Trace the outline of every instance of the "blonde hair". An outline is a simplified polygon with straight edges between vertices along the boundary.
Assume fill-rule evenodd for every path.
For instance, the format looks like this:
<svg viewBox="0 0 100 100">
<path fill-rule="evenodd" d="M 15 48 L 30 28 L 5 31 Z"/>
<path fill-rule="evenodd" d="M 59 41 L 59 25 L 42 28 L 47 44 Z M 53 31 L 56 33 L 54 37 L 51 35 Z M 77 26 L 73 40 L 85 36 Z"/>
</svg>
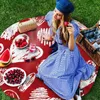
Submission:
<svg viewBox="0 0 100 100">
<path fill-rule="evenodd" d="M 56 34 L 57 29 L 58 29 L 60 24 L 61 24 L 60 37 L 62 41 L 62 42 L 65 46 L 68 42 L 69 40 L 69 34 L 66 26 L 64 26 L 64 22 L 65 20 L 69 22 L 71 21 L 71 19 L 70 15 L 66 16 L 63 15 L 61 20 L 54 20 L 53 18 L 52 23 L 52 27 L 54 35 Z"/>
</svg>

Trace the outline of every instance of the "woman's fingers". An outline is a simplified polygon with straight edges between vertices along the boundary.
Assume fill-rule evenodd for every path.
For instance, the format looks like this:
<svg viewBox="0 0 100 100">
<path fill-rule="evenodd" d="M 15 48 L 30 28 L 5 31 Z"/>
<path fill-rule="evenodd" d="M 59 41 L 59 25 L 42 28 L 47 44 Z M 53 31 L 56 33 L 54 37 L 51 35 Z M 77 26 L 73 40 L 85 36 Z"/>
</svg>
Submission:
<svg viewBox="0 0 100 100">
<path fill-rule="evenodd" d="M 69 34 L 73 34 L 74 32 L 74 28 L 72 24 L 70 23 L 69 22 L 67 29 L 69 33 Z"/>
<path fill-rule="evenodd" d="M 74 26 L 70 23 L 69 22 L 68 27 L 72 27 Z"/>
</svg>

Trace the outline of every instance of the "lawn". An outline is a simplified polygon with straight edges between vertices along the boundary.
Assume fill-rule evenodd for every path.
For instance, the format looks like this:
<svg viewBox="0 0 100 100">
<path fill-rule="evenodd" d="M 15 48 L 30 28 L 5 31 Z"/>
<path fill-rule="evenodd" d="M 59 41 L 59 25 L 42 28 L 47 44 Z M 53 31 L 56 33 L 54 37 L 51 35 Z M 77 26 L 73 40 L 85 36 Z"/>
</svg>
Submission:
<svg viewBox="0 0 100 100">
<path fill-rule="evenodd" d="M 0 34 L 8 27 L 16 22 L 20 21 L 19 20 L 32 17 L 45 15 L 48 11 L 53 10 L 55 6 L 55 0 L 0 0 Z M 100 0 L 71 0 L 74 4 L 76 9 L 75 10 L 73 14 L 72 15 L 73 18 L 78 20 L 82 23 L 88 27 L 90 27 L 94 25 L 100 18 Z M 82 100 L 99 100 L 100 96 L 100 85 L 99 87 L 100 81 L 100 71 L 98 75 L 98 76 L 94 85 L 90 93 L 82 98 L 84 99 Z M 1 91 L 0 92 L 0 100 L 8 100 L 6 96 L 6 99 L 5 97 Z"/>
</svg>

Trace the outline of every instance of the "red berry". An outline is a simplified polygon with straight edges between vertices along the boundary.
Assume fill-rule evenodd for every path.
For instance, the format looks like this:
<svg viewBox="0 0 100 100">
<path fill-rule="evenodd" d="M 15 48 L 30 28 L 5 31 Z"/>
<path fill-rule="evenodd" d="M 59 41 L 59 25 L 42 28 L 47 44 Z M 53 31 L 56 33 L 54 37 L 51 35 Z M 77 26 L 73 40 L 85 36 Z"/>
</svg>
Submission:
<svg viewBox="0 0 100 100">
<path fill-rule="evenodd" d="M 66 26 L 67 27 L 69 23 L 70 22 L 65 21 L 67 22 L 64 22 L 64 26 Z"/>
<path fill-rule="evenodd" d="M 5 74 L 4 79 L 8 82 L 6 83 L 13 84 L 20 84 L 24 76 L 24 74 L 21 70 L 17 69 L 13 69 L 15 70 L 10 70 L 9 72 Z"/>
</svg>

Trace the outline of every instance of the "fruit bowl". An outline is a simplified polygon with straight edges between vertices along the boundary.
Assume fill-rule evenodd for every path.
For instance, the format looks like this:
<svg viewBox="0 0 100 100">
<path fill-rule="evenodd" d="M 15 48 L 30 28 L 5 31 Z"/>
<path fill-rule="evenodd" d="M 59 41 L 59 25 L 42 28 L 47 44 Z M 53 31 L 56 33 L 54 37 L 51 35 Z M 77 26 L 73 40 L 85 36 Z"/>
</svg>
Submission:
<svg viewBox="0 0 100 100">
<path fill-rule="evenodd" d="M 17 48 L 22 49 L 28 46 L 29 44 L 29 36 L 25 34 L 21 34 L 17 36 L 14 40 L 14 42 Z"/>
<path fill-rule="evenodd" d="M 10 68 L 5 71 L 3 76 L 3 80 L 6 85 L 14 87 L 17 86 L 21 85 L 26 79 L 26 73 L 23 69 L 16 67 L 12 68 Z"/>
</svg>

